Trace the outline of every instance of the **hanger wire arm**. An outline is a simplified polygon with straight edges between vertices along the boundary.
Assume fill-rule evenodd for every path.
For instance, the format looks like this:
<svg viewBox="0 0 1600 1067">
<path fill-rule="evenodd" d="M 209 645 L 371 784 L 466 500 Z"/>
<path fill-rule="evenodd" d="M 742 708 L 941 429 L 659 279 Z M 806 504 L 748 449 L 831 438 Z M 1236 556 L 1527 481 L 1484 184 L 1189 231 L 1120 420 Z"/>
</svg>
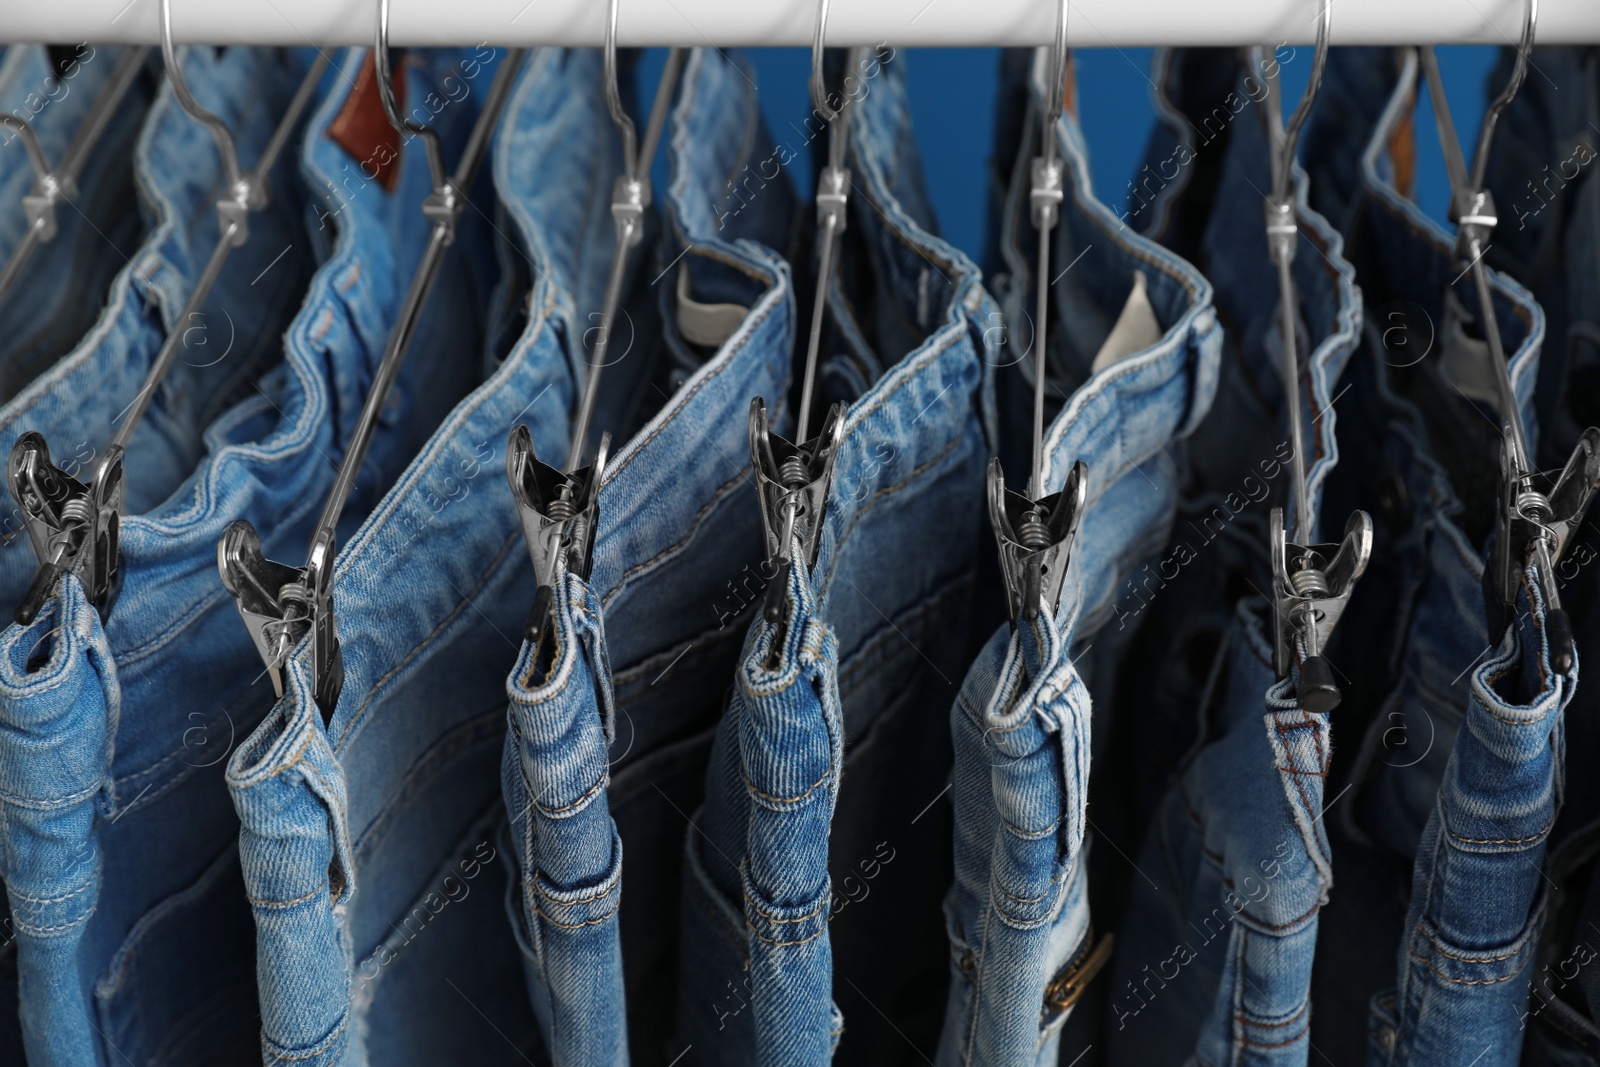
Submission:
<svg viewBox="0 0 1600 1067">
<path fill-rule="evenodd" d="M 605 99 L 624 146 L 624 171 L 614 187 L 612 211 L 616 226 L 616 239 L 603 301 L 598 332 L 591 350 L 585 382 L 574 414 L 564 471 L 573 473 L 582 463 L 608 355 L 632 249 L 643 238 L 644 210 L 651 201 L 649 170 L 669 113 L 674 88 L 687 56 L 687 49 L 671 49 L 656 89 L 642 147 L 636 143 L 636 128 L 622 107 L 616 67 L 615 40 L 616 0 L 612 4 L 604 63 Z"/>
<path fill-rule="evenodd" d="M 97 144 L 128 91 L 145 65 L 151 49 L 147 46 L 137 46 L 123 51 L 106 83 L 63 154 L 56 172 L 58 180 L 64 184 L 76 182 L 89 155 Z"/>
<path fill-rule="evenodd" d="M 230 184 L 229 193 L 244 200 L 224 199 L 218 203 L 219 235 L 211 255 L 166 338 L 140 389 L 113 438 L 114 444 L 126 450 L 157 389 L 175 362 L 186 337 L 190 322 L 198 316 L 231 251 L 249 237 L 244 209 L 264 206 L 265 200 L 260 188 L 310 101 L 328 61 L 326 54 L 320 54 L 308 70 L 284 114 L 277 125 L 254 170 L 245 178 Z"/>
<path fill-rule="evenodd" d="M 1060 218 L 1060 208 L 1064 195 L 1064 170 L 1057 156 L 1057 126 L 1064 110 L 1068 67 L 1068 0 L 1062 0 L 1057 9 L 1055 42 L 1051 51 L 1047 95 L 1040 117 L 1041 155 L 1034 161 L 1030 197 L 1033 220 L 1038 233 L 1038 276 L 1036 282 L 1036 312 L 1034 333 L 1035 369 L 1031 475 L 1028 494 L 1036 501 L 1046 496 L 1044 447 L 1047 376 L 1048 320 L 1052 234 Z"/>
<path fill-rule="evenodd" d="M 313 558 L 319 544 L 330 545 L 341 515 L 400 367 L 453 233 L 454 216 L 460 213 L 465 194 L 444 183 L 430 199 L 443 201 L 422 256 L 415 271 L 341 463 L 336 478 L 311 538 Z M 513 48 L 501 62 L 457 169 L 457 180 L 464 190 L 475 176 L 526 50 Z M 385 50 L 379 42 L 378 55 Z"/>
<path fill-rule="evenodd" d="M 1463 252 L 1472 273 L 1501 409 L 1501 417 L 1517 478 L 1524 478 L 1531 470 L 1531 455 L 1510 375 L 1483 258 L 1486 251 L 1485 241 L 1494 226 L 1492 206 L 1480 184 L 1469 184 L 1468 172 L 1443 86 L 1435 50 L 1430 46 L 1421 49 L 1421 63 L 1425 74 L 1452 191 L 1453 211 L 1456 215 Z M 1473 174 L 1475 178 L 1487 160 L 1495 120 L 1513 96 L 1525 76 L 1536 11 L 1536 0 L 1528 0 L 1522 47 L 1510 82 L 1486 115 Z"/>
<path fill-rule="evenodd" d="M 1266 227 L 1271 257 L 1277 266 L 1280 295 L 1279 313 L 1283 379 L 1288 431 L 1292 443 L 1291 476 L 1292 527 L 1287 531 L 1290 543 L 1309 544 L 1316 536 L 1305 461 L 1303 400 L 1296 326 L 1299 305 L 1291 271 L 1299 236 L 1297 213 L 1292 192 L 1294 166 L 1300 132 L 1320 92 L 1331 29 L 1332 0 L 1319 0 L 1316 45 L 1308 84 L 1285 127 L 1280 104 L 1274 99 L 1267 111 L 1273 191 L 1266 205 Z M 1273 89 L 1280 83 L 1275 70 L 1268 78 Z"/>
</svg>

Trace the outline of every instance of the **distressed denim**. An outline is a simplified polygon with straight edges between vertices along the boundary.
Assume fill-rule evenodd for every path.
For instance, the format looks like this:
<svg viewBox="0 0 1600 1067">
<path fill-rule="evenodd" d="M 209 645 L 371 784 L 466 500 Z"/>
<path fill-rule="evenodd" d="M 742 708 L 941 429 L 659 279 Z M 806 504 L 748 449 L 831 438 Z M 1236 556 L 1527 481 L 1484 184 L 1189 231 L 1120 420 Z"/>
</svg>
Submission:
<svg viewBox="0 0 1600 1067">
<path fill-rule="evenodd" d="M 744 58 L 699 48 L 688 57 L 667 131 L 670 180 L 664 192 L 664 237 L 635 280 L 631 316 L 657 306 L 664 349 L 636 351 L 606 373 L 632 372 L 661 409 L 630 436 L 626 425 L 612 423 L 615 445 L 599 495 L 593 566 L 587 581 L 568 571 L 556 591 L 551 649 L 526 644 L 506 684 L 510 702 L 502 775 L 517 873 L 509 908 L 522 945 L 529 990 L 552 1061 L 557 1064 L 667 1064 L 685 1051 L 675 1037 L 679 890 L 688 815 L 699 804 L 710 737 L 738 648 L 732 623 L 747 614 L 748 584 L 759 572 L 760 525 L 749 500 L 748 411 L 754 395 L 774 405 L 786 386 L 796 320 L 788 266 L 764 244 L 786 233 L 795 206 L 787 176 L 730 196 L 726 178 L 773 155 Z M 609 132 L 598 92 L 587 92 L 585 125 Z M 599 85 L 599 57 L 581 52 L 590 85 Z M 709 309 L 724 322 L 721 335 L 699 329 Z M 531 579 L 516 587 L 523 613 L 535 593 Z M 606 227 L 595 246 L 609 249 L 609 214 L 596 216 Z M 599 305 L 594 288 L 578 311 Z M 608 165 L 615 169 L 621 156 L 611 144 Z"/>
<path fill-rule="evenodd" d="M 78 342 L 93 324 L 114 275 L 143 237 L 143 219 L 137 208 L 132 171 L 133 148 L 155 81 L 148 73 L 135 82 L 78 178 L 75 201 L 56 210 L 56 238 L 35 249 L 25 270 L 13 283 L 0 307 L 0 403 L 7 399 Z M 49 161 L 58 162 L 118 59 L 121 49 L 79 45 L 60 49 L 21 45 L 6 48 L 0 62 L 0 108 L 30 122 Z M 21 199 L 31 191 L 36 176 L 17 133 L 0 128 L 0 260 L 11 255 L 29 226 Z M 15 930 L 0 894 L 0 1060 L 21 1062 L 23 1054 L 17 1012 L 17 979 Z M 14 521 L 5 532 L 8 537 L 19 528 Z M 59 56 L 65 62 L 58 68 L 51 61 Z"/>
<path fill-rule="evenodd" d="M 1124 741 L 1111 766 L 1132 772 L 1156 721 L 1192 743 L 1147 825 L 1132 871 L 1123 864 L 1120 884 L 1130 886 L 1108 993 L 1107 1047 L 1111 1062 L 1301 1064 L 1307 1060 L 1311 978 L 1319 915 L 1332 883 L 1321 787 L 1331 753 L 1329 715 L 1305 711 L 1295 701 L 1296 674 L 1279 681 L 1272 667 L 1274 609 L 1267 598 L 1268 504 L 1289 505 L 1288 464 L 1295 449 L 1303 453 L 1315 542 L 1341 538 L 1343 518 L 1321 519 L 1321 494 L 1338 461 L 1334 386 L 1358 341 L 1362 306 L 1338 233 L 1309 207 L 1306 176 L 1297 167 L 1292 180 L 1301 239 L 1293 265 L 1305 441 L 1291 444 L 1286 435 L 1278 280 L 1266 244 L 1261 191 L 1271 184 L 1265 107 L 1279 105 L 1235 52 L 1188 51 L 1157 56 L 1159 125 L 1148 158 L 1184 161 L 1183 173 L 1148 206 L 1163 241 L 1181 247 L 1193 236 L 1227 331 L 1217 403 L 1193 437 L 1184 516 L 1162 562 L 1196 562 L 1193 574 L 1136 588 L 1134 611 L 1150 610 L 1132 654 L 1164 657 L 1150 705 L 1125 701 L 1115 726 Z M 1172 678 L 1200 666 L 1187 699 L 1170 705 Z M 1212 93 L 1227 104 L 1221 130 L 1210 112 Z M 1203 214 L 1203 230 L 1192 236 L 1184 226 Z M 1145 773 L 1166 771 L 1159 756 Z M 1197 653 L 1215 647 L 1208 664 Z"/>
<path fill-rule="evenodd" d="M 949 880 L 948 816 L 940 805 L 950 758 L 943 710 L 969 638 L 972 585 L 982 524 L 983 470 L 994 448 L 983 331 L 996 309 L 967 258 L 934 236 L 909 128 L 904 63 L 885 47 L 865 57 L 847 154 L 854 184 L 839 274 L 828 287 L 830 331 L 815 410 L 836 399 L 848 403 L 814 566 L 792 568 L 780 620 L 752 619 L 711 753 L 704 798 L 687 845 L 680 962 L 679 1035 L 701 1064 L 810 1064 L 838 1061 L 894 1063 L 935 1046 L 944 957 L 939 947 L 939 901 Z M 756 495 L 744 485 L 737 504 L 756 517 Z M 836 1004 L 852 1005 L 849 1028 Z"/>
<path fill-rule="evenodd" d="M 1173 539 L 1155 565 L 1125 581 L 1117 599 L 1118 627 L 1138 627 L 1124 656 L 1108 738 L 1096 740 L 1096 751 L 1109 750 L 1096 775 L 1104 833 L 1130 855 L 1185 759 L 1199 741 L 1195 702 L 1224 651 L 1240 598 L 1270 592 L 1269 517 L 1272 507 L 1290 507 L 1290 443 L 1284 397 L 1279 287 L 1264 231 L 1263 192 L 1271 187 L 1265 109 L 1279 99 L 1262 91 L 1261 73 L 1246 54 L 1233 50 L 1159 50 L 1154 62 L 1156 124 L 1122 221 L 1193 261 L 1215 288 L 1215 304 L 1225 328 L 1216 402 L 1182 452 L 1183 491 Z M 1340 254 L 1338 234 L 1308 206 L 1306 180 L 1297 169 L 1293 185 L 1300 235 L 1291 271 L 1300 305 L 1296 317 L 1307 477 L 1314 523 L 1320 522 L 1316 502 L 1335 460 L 1333 386 L 1355 342 L 1360 308 L 1350 266 Z M 1097 856 L 1096 900 L 1116 916 L 1139 879 L 1128 861 L 1102 851 Z M 1341 514 L 1311 539 L 1337 540 L 1346 516 Z M 1263 55 L 1262 64 L 1293 62 L 1286 51 Z"/>
<path fill-rule="evenodd" d="M 151 513 L 183 489 L 214 445 L 207 433 L 240 417 L 239 401 L 256 396 L 255 382 L 282 359 L 282 333 L 296 313 L 314 263 L 305 235 L 305 192 L 289 153 L 284 153 L 270 179 L 270 204 L 250 218 L 251 241 L 233 252 L 199 313 L 187 324 L 176 321 L 195 281 L 213 251 L 218 233 L 215 206 L 224 178 L 210 133 L 183 111 L 165 84 L 136 139 L 134 169 L 148 230 L 142 247 L 126 250 L 97 319 L 71 350 L 0 407 L 0 449 L 8 456 L 20 434 L 34 430 L 46 436 L 54 463 L 77 477 L 87 477 L 170 332 L 180 332 L 183 348 L 153 397 L 129 444 L 125 470 L 125 514 Z M 245 165 L 256 160 L 306 69 L 308 52 L 197 47 L 182 52 L 185 74 L 198 102 L 228 124 Z M 38 566 L 15 501 L 8 501 L 0 552 L 0 604 L 9 613 L 21 599 Z M 132 533 L 124 530 L 124 554 Z"/>
<path fill-rule="evenodd" d="M 1406 931 L 1399 951 L 1397 990 L 1374 997 L 1369 1064 L 1519 1063 L 1528 991 L 1545 908 L 1544 846 L 1563 796 L 1565 751 L 1561 719 L 1577 679 L 1551 670 L 1537 588 L 1529 574 L 1517 620 L 1493 654 L 1471 673 L 1472 693 L 1434 805 L 1418 845 Z"/>
<path fill-rule="evenodd" d="M 207 303 L 204 322 L 172 322 L 214 240 L 219 167 L 207 132 L 181 111 L 168 88 L 157 98 L 138 141 L 134 166 L 153 219 L 147 245 L 119 275 L 101 318 L 79 347 L 0 410 L 5 448 L 26 428 L 49 433 L 59 463 L 84 462 L 111 437 L 114 419 L 134 392 L 169 328 L 199 331 L 156 396 L 132 443 L 128 464 L 129 512 L 122 521 L 123 588 L 107 625 L 88 604 L 75 578 L 64 578 L 33 625 L 0 632 L 0 795 L 7 831 L 2 867 L 13 912 L 25 1043 L 32 1063 L 202 1062 L 213 1056 L 253 1053 L 248 915 L 237 874 L 236 827 L 217 766 L 250 714 L 249 685 L 258 663 L 216 580 L 216 542 L 226 523 L 251 506 L 257 519 L 303 507 L 303 479 L 266 477 L 280 454 L 313 437 L 326 409 L 304 411 L 278 435 L 278 405 L 295 408 L 282 371 L 269 373 L 262 397 L 227 408 L 267 367 L 304 291 L 307 263 L 299 186 L 290 163 L 277 177 L 274 204 L 251 223 L 256 241 L 237 252 Z M 246 160 L 258 153 L 299 82 L 307 56 L 272 50 L 187 50 L 185 70 L 200 103 L 227 121 Z M 29 549 L 13 542 L 0 555 L 8 611 L 37 566 Z M 250 285 L 280 255 L 273 273 Z"/>
<path fill-rule="evenodd" d="M 344 683 L 327 727 L 314 699 L 308 641 L 291 653 L 285 695 L 230 760 L 227 779 L 241 823 L 240 859 L 254 915 L 263 1058 L 270 1064 L 516 1063 L 538 1050 L 537 1026 L 521 984 L 518 945 L 505 917 L 505 810 L 496 775 L 505 736 L 503 677 L 516 656 L 515 634 L 531 598 L 526 551 L 502 473 L 506 435 L 519 420 L 532 424 L 544 452 L 563 444 L 575 385 L 570 275 L 604 271 L 583 261 L 582 251 L 610 225 L 604 207 L 577 212 L 614 158 L 592 91 L 599 65 L 592 54 L 547 50 L 529 56 L 499 124 L 484 181 L 476 188 L 408 355 L 395 402 L 398 430 L 432 435 L 368 454 L 404 470 L 339 552 L 333 580 L 335 619 L 342 644 Z M 446 133 L 445 159 L 455 160 L 501 57 L 484 48 L 440 54 L 435 67 L 413 73 L 412 100 L 447 99 L 430 120 Z M 491 301 L 508 295 L 487 230 L 491 183 L 535 272 L 525 329 L 503 361 L 483 358 Z M 417 145 L 408 144 L 400 186 L 384 206 L 402 226 L 383 276 L 400 291 L 408 284 L 428 228 L 420 209 L 428 176 Z M 375 320 L 390 328 L 394 304 Z"/>
<path fill-rule="evenodd" d="M 132 85 L 88 158 L 77 180 L 75 196 L 55 209 L 56 237 L 35 247 L 27 264 L 0 301 L 0 403 L 10 399 L 30 381 L 78 343 L 93 325 L 115 275 L 139 246 L 146 223 L 138 208 L 133 177 L 133 151 L 156 81 L 149 68 Z M 30 122 L 52 167 L 58 164 L 124 50 L 85 44 L 58 48 L 22 45 L 7 48 L 0 64 L 0 109 Z M 28 229 L 21 199 L 32 190 L 36 175 L 17 132 L 0 127 L 0 263 L 10 256 Z"/>
<path fill-rule="evenodd" d="M 1463 649 L 1468 690 L 1437 723 L 1423 700 L 1403 709 L 1398 723 L 1412 736 L 1437 736 L 1432 751 L 1404 776 L 1386 765 L 1373 774 L 1356 773 L 1369 798 L 1356 797 L 1358 818 L 1382 811 L 1388 825 L 1421 832 L 1402 841 L 1416 846 L 1410 900 L 1398 941 L 1398 989 L 1373 997 L 1369 1062 L 1376 1064 L 1519 1063 L 1536 953 L 1546 904 L 1545 847 L 1564 793 L 1563 711 L 1578 678 L 1550 670 L 1538 595 L 1526 580 L 1516 623 L 1494 650 Z M 1422 290 L 1400 290 L 1419 304 L 1444 288 L 1442 274 L 1455 269 L 1447 238 L 1393 193 L 1383 158 L 1383 139 L 1410 107 L 1415 93 L 1415 61 L 1409 54 L 1364 161 L 1370 199 L 1412 225 L 1373 229 L 1390 263 L 1400 262 L 1395 245 L 1432 236 L 1439 265 L 1432 277 L 1417 264 L 1406 281 Z M 1513 306 L 1498 309 L 1524 422 L 1534 433 L 1533 391 L 1544 328 L 1543 313 L 1523 289 L 1496 276 L 1497 295 Z M 1452 435 L 1436 409 L 1417 401 L 1435 452 L 1464 498 L 1459 519 L 1473 547 L 1486 544 L 1494 499 L 1464 480 L 1458 469 L 1494 454 L 1492 440 L 1463 456 L 1465 434 Z M 1465 614 L 1453 627 L 1483 641 L 1473 598 L 1483 566 L 1479 555 L 1462 553 L 1468 566 L 1431 575 L 1428 585 L 1452 591 Z M 1397 843 L 1372 833 L 1381 846 Z"/>
<path fill-rule="evenodd" d="M 1560 92 L 1541 82 L 1516 98 L 1498 128 L 1486 180 L 1504 214 L 1488 261 L 1527 284 L 1545 312 L 1548 333 L 1541 357 L 1538 394 L 1541 458 L 1545 466 L 1564 464 L 1581 429 L 1600 422 L 1594 398 L 1600 372 L 1600 52 L 1584 47 L 1537 48 L 1532 59 L 1557 83 L 1578 91 Z M 1590 775 L 1569 777 L 1564 803 L 1550 840 L 1549 901 L 1528 1010 L 1523 1063 L 1564 1065 L 1600 1062 L 1600 984 L 1594 964 L 1600 939 L 1590 924 L 1600 922 L 1594 875 L 1600 850 L 1600 796 Z M 1572 620 L 1580 660 L 1600 655 L 1600 583 L 1594 563 L 1600 539 L 1586 523 L 1571 541 L 1557 570 L 1563 604 Z M 1580 762 L 1600 744 L 1593 696 L 1575 692 L 1565 724 L 1567 745 Z M 1499 62 L 1494 79 L 1510 74 L 1509 53 Z"/>
<path fill-rule="evenodd" d="M 1074 660 L 1090 652 L 1113 617 L 1113 598 L 1122 578 L 1166 543 L 1179 489 L 1171 446 L 1203 418 L 1215 390 L 1221 335 L 1206 279 L 1177 256 L 1123 227 L 1089 189 L 1087 152 L 1074 115 L 1056 128 L 1069 190 L 1051 253 L 1054 263 L 1085 257 L 1056 287 L 1061 320 L 1051 331 L 1051 387 L 1067 395 L 1066 406 L 1048 430 L 1047 485 L 1058 490 L 1075 460 L 1089 465 L 1087 508 L 1058 608 L 1030 624 L 996 630 L 969 671 L 950 717 L 954 742 L 955 880 L 944 904 L 951 942 L 951 980 L 937 1062 L 943 1065 L 1056 1064 L 1068 1013 L 1103 960 L 1090 925 L 1085 828 L 1094 680 L 1084 677 Z M 1038 139 L 1032 134 L 1011 146 L 1015 160 L 1001 221 L 1008 296 L 1027 301 L 1034 281 L 1020 238 L 1028 230 L 1028 166 Z M 1084 371 L 1128 299 L 1136 272 L 1143 274 L 1161 333 L 1156 343 L 1125 354 L 1098 371 Z M 1031 427 L 1031 387 L 1017 390 L 1002 408 L 1001 422 Z M 1035 128 L 1039 86 L 1026 83 L 1024 131 Z M 1026 446 L 1017 448 L 1019 462 L 1029 462 Z"/>
<path fill-rule="evenodd" d="M 1416 105 L 1417 59 L 1410 51 L 1351 49 L 1334 52 L 1325 81 L 1337 106 L 1308 127 L 1308 165 L 1319 175 L 1341 172 L 1359 184 L 1330 192 L 1330 210 L 1341 216 L 1368 307 L 1363 349 L 1352 363 L 1350 418 L 1340 437 L 1354 461 L 1336 477 L 1330 498 L 1370 509 L 1375 521 L 1374 567 L 1357 589 L 1329 657 L 1360 668 L 1340 718 L 1365 736 L 1335 766 L 1330 785 L 1339 799 L 1328 820 L 1340 890 L 1323 916 L 1325 934 L 1315 967 L 1316 1047 L 1340 1063 L 1368 1054 L 1371 1063 L 1516 1063 L 1531 953 L 1540 918 L 1544 832 L 1485 847 L 1464 841 L 1463 818 L 1498 820 L 1508 827 L 1554 812 L 1557 787 L 1548 753 L 1553 713 L 1575 680 L 1542 678 L 1517 659 L 1542 646 L 1541 621 L 1523 618 L 1498 651 L 1488 646 L 1482 592 L 1485 549 L 1491 535 L 1498 436 L 1462 367 L 1475 348 L 1460 324 L 1476 314 L 1476 296 L 1453 251 L 1454 239 L 1407 200 L 1414 148 L 1411 118 Z M 1493 271 L 1490 280 L 1510 372 L 1530 435 L 1537 429 L 1531 404 L 1545 322 L 1538 306 L 1518 284 Z M 1544 756 L 1527 746 L 1514 753 L 1479 719 L 1523 721 L 1546 735 Z M 1513 816 L 1494 798 L 1503 780 L 1513 794 L 1543 773 L 1545 780 Z M 1369 1052 L 1360 1046 L 1358 1021 L 1370 1011 Z M 1399 958 L 1401 994 L 1384 993 L 1395 981 L 1387 956 Z M 1479 886 L 1452 882 L 1471 867 Z M 1353 142 L 1366 144 L 1352 175 Z"/>
</svg>

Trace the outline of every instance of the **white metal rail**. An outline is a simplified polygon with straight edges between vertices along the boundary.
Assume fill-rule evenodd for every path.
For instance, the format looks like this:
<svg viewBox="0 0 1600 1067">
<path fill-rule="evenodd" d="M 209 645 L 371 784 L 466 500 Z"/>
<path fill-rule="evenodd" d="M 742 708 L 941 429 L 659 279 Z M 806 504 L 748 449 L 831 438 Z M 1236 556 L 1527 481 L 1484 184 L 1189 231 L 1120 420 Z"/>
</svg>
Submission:
<svg viewBox="0 0 1600 1067">
<path fill-rule="evenodd" d="M 1306 44 L 1314 40 L 1314 0 L 1073 0 L 1068 39 L 1074 47 L 1177 45 Z M 1051 42 L 1056 6 L 1046 0 L 833 0 L 827 30 L 828 45 L 889 43 L 897 47 L 1034 46 Z M 599 46 L 607 5 L 596 0 L 392 0 L 390 41 L 395 45 L 536 45 Z M 617 37 L 621 45 L 809 46 L 816 16 L 816 0 L 622 0 Z M 183 43 L 317 45 L 369 44 L 372 40 L 378 0 L 174 0 L 174 36 Z M 1523 0 L 1334 0 L 1331 40 L 1335 44 L 1513 44 L 1518 36 Z M 0 6 L 0 42 L 157 43 L 157 0 L 10 0 Z M 1600 0 L 1540 0 L 1537 39 L 1540 44 L 1600 43 Z"/>
</svg>

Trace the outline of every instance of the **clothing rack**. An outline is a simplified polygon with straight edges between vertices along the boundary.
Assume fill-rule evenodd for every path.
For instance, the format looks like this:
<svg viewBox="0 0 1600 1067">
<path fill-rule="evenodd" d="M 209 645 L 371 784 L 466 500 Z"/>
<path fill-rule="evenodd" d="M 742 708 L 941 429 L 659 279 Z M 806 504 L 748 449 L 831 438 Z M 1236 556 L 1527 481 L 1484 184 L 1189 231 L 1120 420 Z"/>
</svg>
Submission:
<svg viewBox="0 0 1600 1067">
<path fill-rule="evenodd" d="M 1225 5 L 1179 0 L 1078 0 L 1071 7 L 1067 39 L 1075 47 L 1178 45 L 1310 44 L 1315 38 L 1315 7 L 1306 0 L 1251 0 Z M 1056 5 L 1032 0 L 876 0 L 836 5 L 829 15 L 827 44 L 841 46 L 889 42 L 899 47 L 1040 46 L 1053 41 Z M 396 0 L 391 10 L 390 41 L 395 46 L 498 45 L 600 46 L 603 42 L 607 5 L 589 0 Z M 817 17 L 813 0 L 631 0 L 620 7 L 617 37 L 622 46 L 810 46 Z M 180 0 L 174 9 L 173 32 L 177 43 L 285 45 L 367 45 L 372 39 L 376 5 L 372 0 L 268 0 L 221 3 Z M 1332 19 L 1331 44 L 1514 44 L 1523 18 L 1519 0 L 1339 0 Z M 6 40 L 23 44 L 86 40 L 102 43 L 158 44 L 158 0 L 61 0 L 50 3 L 12 4 L 0 19 Z M 1537 18 L 1540 45 L 1600 42 L 1600 4 L 1592 0 L 1542 0 Z"/>
</svg>

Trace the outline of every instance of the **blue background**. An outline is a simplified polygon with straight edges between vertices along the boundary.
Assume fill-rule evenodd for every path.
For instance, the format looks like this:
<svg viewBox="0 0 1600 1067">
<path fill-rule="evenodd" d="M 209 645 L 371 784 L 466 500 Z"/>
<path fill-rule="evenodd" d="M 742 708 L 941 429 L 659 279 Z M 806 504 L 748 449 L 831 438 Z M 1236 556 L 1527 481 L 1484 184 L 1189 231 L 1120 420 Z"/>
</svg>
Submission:
<svg viewBox="0 0 1600 1067">
<path fill-rule="evenodd" d="M 905 58 L 915 125 L 926 178 L 943 236 L 975 258 L 981 253 L 999 49 L 905 49 L 898 53 Z M 1116 213 L 1125 209 L 1127 184 L 1136 171 L 1153 120 L 1150 75 L 1152 48 L 1086 48 L 1074 50 L 1080 115 L 1091 157 L 1091 168 L 1096 192 Z M 810 61 L 809 49 L 751 49 L 762 107 L 770 127 L 778 132 L 803 122 L 810 111 L 807 83 Z M 1486 79 L 1498 51 L 1491 46 L 1451 46 L 1438 49 L 1441 71 L 1464 150 L 1471 151 L 1486 105 Z M 1443 221 L 1450 195 L 1425 84 L 1418 105 L 1417 199 L 1425 211 Z M 1297 102 L 1309 76 L 1310 63 L 1284 64 L 1282 98 Z M 651 49 L 639 73 L 644 95 L 653 92 L 666 53 Z M 803 196 L 809 197 L 810 171 L 803 165 L 790 168 Z M 660 189 L 665 181 L 663 152 L 656 161 L 655 183 Z"/>
</svg>

